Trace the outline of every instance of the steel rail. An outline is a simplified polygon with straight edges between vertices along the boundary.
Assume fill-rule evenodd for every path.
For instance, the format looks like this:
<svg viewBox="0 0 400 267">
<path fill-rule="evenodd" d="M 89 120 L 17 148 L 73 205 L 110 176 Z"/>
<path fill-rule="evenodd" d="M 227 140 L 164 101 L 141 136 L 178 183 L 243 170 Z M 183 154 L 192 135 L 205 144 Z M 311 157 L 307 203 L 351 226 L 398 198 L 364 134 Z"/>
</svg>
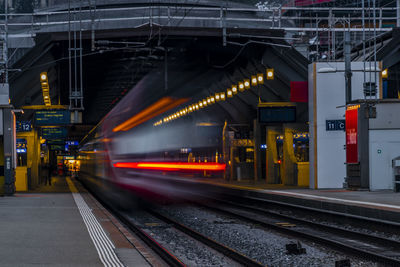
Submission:
<svg viewBox="0 0 400 267">
<path fill-rule="evenodd" d="M 309 226 L 317 227 L 325 230 L 319 230 L 324 232 L 339 234 L 343 235 L 346 240 L 349 237 L 358 237 L 359 241 L 363 242 L 363 238 L 381 245 L 386 245 L 386 248 L 390 247 L 400 248 L 400 242 L 394 240 L 382 238 L 361 233 L 316 223 L 299 219 L 284 215 L 278 214 L 255 208 L 250 206 L 219 200 L 216 201 L 222 202 L 226 205 L 232 206 L 233 210 L 231 208 L 212 206 L 202 203 L 197 203 L 210 209 L 225 213 L 230 215 L 262 226 L 271 229 L 277 230 L 293 236 L 297 236 L 303 238 L 326 245 L 330 246 L 347 253 L 351 253 L 357 256 L 362 255 L 364 258 L 371 259 L 378 262 L 395 266 L 400 266 L 400 260 L 379 254 L 372 251 L 355 246 L 354 243 L 347 244 L 324 236 L 321 232 L 317 234 L 308 233 L 294 228 L 289 228 L 284 226 L 278 225 L 269 217 L 267 215 L 297 223 L 301 223 L 300 227 L 305 225 Z M 262 218 L 256 218 L 255 213 L 262 216 Z M 244 210 L 252 210 L 253 213 Z"/>
<path fill-rule="evenodd" d="M 195 239 L 212 248 L 217 251 L 234 260 L 239 263 L 243 264 L 245 266 L 252 266 L 256 267 L 265 266 L 260 263 L 244 255 L 239 252 L 220 243 L 184 225 L 153 210 L 148 210 L 149 213 L 163 221 L 174 226 L 178 230 L 185 233 Z"/>
</svg>

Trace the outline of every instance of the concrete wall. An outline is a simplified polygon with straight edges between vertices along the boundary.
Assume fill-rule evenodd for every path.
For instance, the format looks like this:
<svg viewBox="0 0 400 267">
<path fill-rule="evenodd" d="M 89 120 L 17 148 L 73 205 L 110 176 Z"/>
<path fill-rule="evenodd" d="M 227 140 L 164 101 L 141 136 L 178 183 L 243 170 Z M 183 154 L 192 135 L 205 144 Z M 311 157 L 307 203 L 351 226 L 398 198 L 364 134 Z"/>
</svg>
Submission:
<svg viewBox="0 0 400 267">
<path fill-rule="evenodd" d="M 346 172 L 345 159 L 345 131 L 326 131 L 326 120 L 344 120 L 345 90 L 344 67 L 344 62 L 320 62 L 309 65 L 309 103 L 310 135 L 310 188 L 342 188 Z M 364 99 L 363 90 L 364 75 L 362 71 L 364 66 L 362 62 L 352 62 L 352 69 L 353 73 L 352 80 L 352 100 Z M 369 81 L 370 76 L 374 82 L 374 72 L 367 72 L 366 79 Z M 380 76 L 377 74 L 377 84 L 380 88 Z M 378 88 L 378 98 L 380 95 L 380 89 Z"/>
</svg>

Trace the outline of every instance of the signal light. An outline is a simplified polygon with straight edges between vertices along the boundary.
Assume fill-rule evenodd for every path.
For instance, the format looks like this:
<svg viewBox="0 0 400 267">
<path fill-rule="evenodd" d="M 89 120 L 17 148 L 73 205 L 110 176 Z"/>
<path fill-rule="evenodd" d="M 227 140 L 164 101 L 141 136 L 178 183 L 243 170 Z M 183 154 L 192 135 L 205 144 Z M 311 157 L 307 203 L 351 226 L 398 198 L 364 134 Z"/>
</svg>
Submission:
<svg viewBox="0 0 400 267">
<path fill-rule="evenodd" d="M 267 72 L 267 80 L 273 80 L 274 78 L 274 69 L 267 69 L 266 74 Z"/>
</svg>

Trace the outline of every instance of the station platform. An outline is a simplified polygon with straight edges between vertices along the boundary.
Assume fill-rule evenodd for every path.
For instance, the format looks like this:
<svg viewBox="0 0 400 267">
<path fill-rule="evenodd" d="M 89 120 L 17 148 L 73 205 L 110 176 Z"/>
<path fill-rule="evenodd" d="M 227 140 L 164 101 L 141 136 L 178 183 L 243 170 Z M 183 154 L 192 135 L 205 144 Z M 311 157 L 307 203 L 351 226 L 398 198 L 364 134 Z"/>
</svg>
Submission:
<svg viewBox="0 0 400 267">
<path fill-rule="evenodd" d="M 294 186 L 287 186 L 275 184 L 268 184 L 264 182 L 244 181 L 227 181 L 223 179 L 200 179 L 196 181 L 206 185 L 210 185 L 230 190 L 232 194 L 238 194 L 288 203 L 294 205 L 326 210 L 327 211 L 345 213 L 351 215 L 359 216 L 394 222 L 400 224 L 400 193 L 396 193 L 390 190 L 372 191 L 358 191 L 342 189 L 320 189 L 316 190 L 307 188 L 301 188 Z"/>
<path fill-rule="evenodd" d="M 0 266 L 138 266 L 150 266 L 158 264 L 156 259 L 152 258 L 151 253 L 134 237 L 91 195 L 77 182 L 72 178 L 54 177 L 51 186 L 42 185 L 38 189 L 25 193 L 17 193 L 13 196 L 7 197 L 0 197 Z"/>
</svg>

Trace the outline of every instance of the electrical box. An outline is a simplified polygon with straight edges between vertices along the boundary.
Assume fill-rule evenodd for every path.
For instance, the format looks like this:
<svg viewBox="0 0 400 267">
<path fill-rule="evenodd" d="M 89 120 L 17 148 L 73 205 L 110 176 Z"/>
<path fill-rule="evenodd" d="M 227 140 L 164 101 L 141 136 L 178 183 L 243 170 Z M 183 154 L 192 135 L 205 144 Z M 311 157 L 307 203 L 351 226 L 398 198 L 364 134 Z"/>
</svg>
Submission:
<svg viewBox="0 0 400 267">
<path fill-rule="evenodd" d="M 394 187 L 393 187 L 395 192 L 400 192 L 400 157 L 398 157 L 392 160 L 393 173 L 393 177 Z"/>
</svg>

